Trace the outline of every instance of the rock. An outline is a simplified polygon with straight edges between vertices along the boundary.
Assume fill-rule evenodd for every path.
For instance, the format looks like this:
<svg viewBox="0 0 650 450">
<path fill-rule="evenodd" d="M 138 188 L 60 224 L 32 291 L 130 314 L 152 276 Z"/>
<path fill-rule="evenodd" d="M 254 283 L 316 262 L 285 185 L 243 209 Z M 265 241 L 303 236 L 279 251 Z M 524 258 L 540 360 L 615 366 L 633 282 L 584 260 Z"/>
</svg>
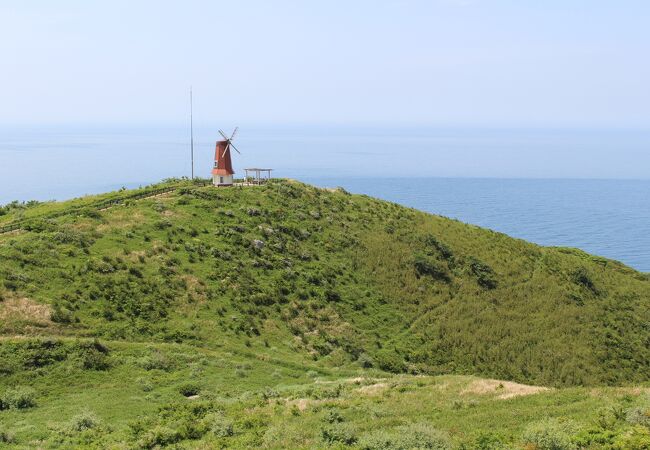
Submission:
<svg viewBox="0 0 650 450">
<path fill-rule="evenodd" d="M 253 240 L 253 245 L 255 249 L 261 250 L 265 245 L 264 241 L 258 239 L 254 239 L 256 240 Z"/>
</svg>

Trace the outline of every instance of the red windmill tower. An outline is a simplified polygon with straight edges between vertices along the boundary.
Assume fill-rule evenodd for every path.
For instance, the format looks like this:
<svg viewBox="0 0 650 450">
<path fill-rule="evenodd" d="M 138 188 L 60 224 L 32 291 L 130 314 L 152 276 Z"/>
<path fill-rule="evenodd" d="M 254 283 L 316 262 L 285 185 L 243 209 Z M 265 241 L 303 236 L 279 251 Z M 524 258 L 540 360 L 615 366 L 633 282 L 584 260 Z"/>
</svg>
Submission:
<svg viewBox="0 0 650 450">
<path fill-rule="evenodd" d="M 233 183 L 233 176 L 235 172 L 232 167 L 231 154 L 230 150 L 231 146 L 236 152 L 240 153 L 238 149 L 231 143 L 238 129 L 237 126 L 229 139 L 221 129 L 219 132 L 224 139 L 216 142 L 215 157 L 214 167 L 212 171 L 213 184 L 216 186 L 231 186 Z"/>
</svg>

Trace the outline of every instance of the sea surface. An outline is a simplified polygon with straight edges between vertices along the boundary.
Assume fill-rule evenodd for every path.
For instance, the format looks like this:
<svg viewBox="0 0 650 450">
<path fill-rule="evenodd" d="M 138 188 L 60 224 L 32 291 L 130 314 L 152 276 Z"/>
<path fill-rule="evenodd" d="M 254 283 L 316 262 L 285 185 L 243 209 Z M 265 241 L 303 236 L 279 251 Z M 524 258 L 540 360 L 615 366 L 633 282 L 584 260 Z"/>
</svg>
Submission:
<svg viewBox="0 0 650 450">
<path fill-rule="evenodd" d="M 492 229 L 543 245 L 576 247 L 592 253 L 621 261 L 641 271 L 650 272 L 650 133 L 634 131 L 570 130 L 499 130 L 402 128 L 396 129 L 328 127 L 292 128 L 243 126 L 235 143 L 242 153 L 233 155 L 235 170 L 240 173 L 244 167 L 273 167 L 277 176 L 294 178 L 325 187 L 341 186 L 351 192 L 366 194 Z M 182 127 L 141 126 L 137 127 L 28 127 L 0 128 L 0 205 L 12 201 L 64 199 L 126 187 L 135 187 L 155 182 L 167 177 L 190 175 L 189 131 Z M 217 131 L 210 127 L 196 127 L 195 132 L 195 174 L 204 177 L 209 176 Z"/>
</svg>

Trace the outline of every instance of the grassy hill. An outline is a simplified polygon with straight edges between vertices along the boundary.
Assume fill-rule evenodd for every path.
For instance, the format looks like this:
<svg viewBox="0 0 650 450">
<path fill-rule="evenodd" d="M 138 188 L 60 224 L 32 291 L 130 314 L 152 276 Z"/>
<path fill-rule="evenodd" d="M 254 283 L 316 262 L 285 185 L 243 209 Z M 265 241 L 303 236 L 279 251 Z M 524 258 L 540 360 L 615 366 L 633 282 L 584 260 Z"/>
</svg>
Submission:
<svg viewBox="0 0 650 450">
<path fill-rule="evenodd" d="M 125 448 L 173 445 L 180 448 L 356 446 L 360 448 L 501 448 L 538 443 L 549 433 L 573 447 L 624 448 L 648 438 L 648 381 L 650 377 L 650 278 L 619 263 L 572 249 L 542 247 L 487 230 L 341 190 L 325 190 L 290 181 L 278 181 L 262 187 L 221 189 L 173 179 L 156 186 L 57 203 L 7 204 L 0 213 L 0 244 L 0 439 L 19 447 L 87 446 Z M 399 443 L 402 435 L 424 440 Z"/>
</svg>

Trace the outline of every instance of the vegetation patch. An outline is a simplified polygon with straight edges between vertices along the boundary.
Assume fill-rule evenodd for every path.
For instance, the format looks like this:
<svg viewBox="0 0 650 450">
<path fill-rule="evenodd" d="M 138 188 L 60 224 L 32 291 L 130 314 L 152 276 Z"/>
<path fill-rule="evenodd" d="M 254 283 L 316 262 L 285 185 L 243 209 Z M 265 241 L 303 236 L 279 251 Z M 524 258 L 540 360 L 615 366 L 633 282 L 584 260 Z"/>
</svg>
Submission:
<svg viewBox="0 0 650 450">
<path fill-rule="evenodd" d="M 24 409 L 36 406 L 35 396 L 35 392 L 32 388 L 19 386 L 20 387 L 8 388 L 0 395 L 0 410 L 15 409 Z"/>
<path fill-rule="evenodd" d="M 18 224 L 22 233 L 0 233 L 0 440 L 17 448 L 256 448 L 424 448 L 493 449 L 554 446 L 597 450 L 648 448 L 648 407 L 644 386 L 648 382 L 650 278 L 623 265 L 574 250 L 541 247 L 491 231 L 362 196 L 279 179 L 255 188 L 214 189 L 202 180 L 169 180 L 157 186 L 66 201 L 3 207 L 0 222 Z"/>
<path fill-rule="evenodd" d="M 450 439 L 446 434 L 437 430 L 430 425 L 425 423 L 416 423 L 409 425 L 401 426 L 391 430 L 380 430 L 365 436 L 361 439 L 359 445 L 361 449 L 368 450 L 398 450 L 421 449 L 444 450 L 451 450 L 452 446 Z"/>
<path fill-rule="evenodd" d="M 572 437 L 576 432 L 576 428 L 575 424 L 569 421 L 563 421 L 555 419 L 549 419 L 531 424 L 525 429 L 522 439 L 525 444 L 539 450 L 573 450 L 578 448 Z"/>
</svg>

